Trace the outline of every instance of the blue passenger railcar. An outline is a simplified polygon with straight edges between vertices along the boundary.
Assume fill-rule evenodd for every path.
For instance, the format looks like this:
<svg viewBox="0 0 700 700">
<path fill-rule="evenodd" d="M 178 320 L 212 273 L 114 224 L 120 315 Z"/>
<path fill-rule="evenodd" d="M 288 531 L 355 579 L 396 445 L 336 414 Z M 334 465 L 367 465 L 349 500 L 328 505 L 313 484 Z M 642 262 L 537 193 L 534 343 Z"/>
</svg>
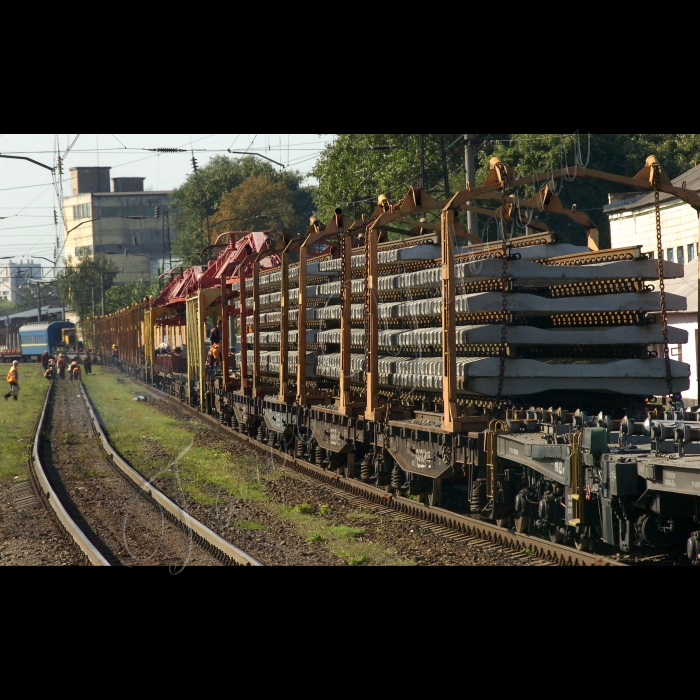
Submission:
<svg viewBox="0 0 700 700">
<path fill-rule="evenodd" d="M 65 328 L 74 328 L 76 324 L 66 321 L 60 321 L 48 323 L 33 323 L 24 325 L 19 328 L 19 333 L 22 357 L 26 360 L 33 356 L 39 357 L 45 351 L 50 353 L 52 348 L 59 346 L 62 340 L 61 335 L 61 330 Z"/>
</svg>

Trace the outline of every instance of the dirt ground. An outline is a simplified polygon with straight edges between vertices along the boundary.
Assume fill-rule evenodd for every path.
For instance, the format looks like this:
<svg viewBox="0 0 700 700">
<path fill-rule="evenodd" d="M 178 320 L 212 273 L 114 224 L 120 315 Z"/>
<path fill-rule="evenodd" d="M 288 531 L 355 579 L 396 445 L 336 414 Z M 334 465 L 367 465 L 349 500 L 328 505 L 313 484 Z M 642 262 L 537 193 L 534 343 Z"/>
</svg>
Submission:
<svg viewBox="0 0 700 700">
<path fill-rule="evenodd" d="M 278 515 L 279 507 L 309 505 L 314 514 L 324 512 L 323 519 L 332 527 L 360 527 L 365 533 L 357 540 L 374 544 L 394 552 L 406 562 L 424 566 L 529 566 L 529 560 L 513 561 L 505 553 L 489 551 L 444 539 L 428 530 L 399 520 L 393 516 L 372 513 L 371 506 L 362 513 L 346 498 L 320 486 L 300 480 L 294 473 L 285 472 L 264 483 L 268 502 L 222 499 L 212 507 L 188 502 L 188 511 L 213 530 L 267 565 L 301 565 L 342 566 L 348 563 L 347 559 L 332 553 L 322 542 L 310 542 L 299 533 L 296 526 Z M 211 446 L 219 446 L 235 455 L 250 456 L 252 447 L 198 418 L 189 425 L 195 432 L 195 441 L 205 441 Z M 182 418 L 186 410 L 175 403 L 150 394 L 149 406 L 170 417 Z M 265 529 L 243 530 L 236 526 L 242 522 L 262 524 Z M 172 499 L 173 494 L 167 494 L 167 482 L 158 486 Z M 262 452 L 260 459 L 263 465 L 268 457 Z M 277 469 L 282 461 L 277 460 Z"/>
</svg>

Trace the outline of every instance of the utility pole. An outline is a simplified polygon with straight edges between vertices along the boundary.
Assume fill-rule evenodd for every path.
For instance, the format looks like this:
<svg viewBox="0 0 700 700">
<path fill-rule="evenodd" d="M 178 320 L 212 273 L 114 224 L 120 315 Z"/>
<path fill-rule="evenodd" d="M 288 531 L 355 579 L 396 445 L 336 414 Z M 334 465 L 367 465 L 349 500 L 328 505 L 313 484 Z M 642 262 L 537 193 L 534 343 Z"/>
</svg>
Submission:
<svg viewBox="0 0 700 700">
<path fill-rule="evenodd" d="M 464 134 L 465 148 L 465 160 L 466 184 L 469 189 L 474 189 L 476 185 L 475 168 L 474 149 L 473 144 L 474 134 Z M 479 237 L 478 220 L 476 212 L 472 211 L 467 211 L 467 225 L 469 233 L 475 236 Z M 474 205 L 475 201 L 468 201 L 467 205 Z"/>
<path fill-rule="evenodd" d="M 445 139 L 444 134 L 441 134 L 440 137 L 442 157 L 442 161 L 444 181 L 445 195 L 446 199 L 450 200 L 450 192 L 448 175 L 447 160 L 446 152 L 445 147 Z"/>
<path fill-rule="evenodd" d="M 41 322 L 41 300 L 40 289 L 40 285 L 41 284 L 37 283 L 37 304 L 38 318 L 38 322 Z"/>
<path fill-rule="evenodd" d="M 92 317 L 95 318 L 96 316 L 96 296 L 95 281 L 94 272 L 93 272 L 91 289 L 92 293 Z"/>
<path fill-rule="evenodd" d="M 101 306 L 102 316 L 106 316 L 105 293 L 105 272 L 101 270 L 100 274 L 101 278 Z"/>
<path fill-rule="evenodd" d="M 425 190 L 425 158 L 424 135 L 420 133 L 419 138 L 420 160 L 420 182 L 421 190 Z"/>
<path fill-rule="evenodd" d="M 167 209 L 163 213 L 164 219 L 167 235 L 168 249 L 169 269 L 172 269 L 171 240 L 170 238 L 169 221 L 169 213 Z"/>
</svg>

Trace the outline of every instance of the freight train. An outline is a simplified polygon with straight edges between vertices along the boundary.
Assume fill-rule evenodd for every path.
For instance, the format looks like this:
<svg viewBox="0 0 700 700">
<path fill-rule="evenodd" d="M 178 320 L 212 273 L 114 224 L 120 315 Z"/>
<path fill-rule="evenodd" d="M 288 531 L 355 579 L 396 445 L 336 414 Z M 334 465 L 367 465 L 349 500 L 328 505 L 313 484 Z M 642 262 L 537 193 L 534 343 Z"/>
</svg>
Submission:
<svg viewBox="0 0 700 700">
<path fill-rule="evenodd" d="M 333 471 L 436 506 L 441 504 L 522 532 L 538 531 L 554 540 L 590 551 L 601 541 L 622 550 L 687 544 L 688 557 L 697 565 L 700 536 L 700 412 L 686 410 L 672 400 L 689 387 L 689 366 L 669 359 L 668 345 L 687 342 L 686 332 L 667 326 L 666 312 L 685 309 L 686 299 L 665 292 L 664 280 L 682 276 L 684 268 L 638 247 L 600 250 L 597 229 L 584 213 L 564 207 L 549 183 L 529 200 L 517 199 L 518 187 L 564 174 L 524 177 L 494 158 L 486 183 L 439 202 L 429 192 L 413 187 L 395 204 L 382 195 L 373 214 L 354 221 L 339 208 L 326 225 L 313 217 L 305 235 L 293 236 L 286 232 L 233 232 L 221 235 L 209 249 L 219 251 L 207 264 L 174 270 L 161 295 L 92 322 L 96 353 L 106 359 L 117 343 L 121 368 L 264 444 Z M 635 179 L 579 168 L 577 177 L 596 177 L 678 197 L 700 211 L 700 195 L 671 183 L 653 156 Z M 567 217 L 587 229 L 587 246 L 567 244 L 535 216 L 538 210 Z M 500 232 L 497 241 L 486 244 L 463 228 L 463 212 L 470 209 L 494 218 Z M 221 319 L 221 362 L 209 364 L 206 352 L 207 324 Z M 176 352 L 158 354 L 157 347 L 165 335 Z M 495 198 L 498 209 L 482 206 Z"/>
</svg>

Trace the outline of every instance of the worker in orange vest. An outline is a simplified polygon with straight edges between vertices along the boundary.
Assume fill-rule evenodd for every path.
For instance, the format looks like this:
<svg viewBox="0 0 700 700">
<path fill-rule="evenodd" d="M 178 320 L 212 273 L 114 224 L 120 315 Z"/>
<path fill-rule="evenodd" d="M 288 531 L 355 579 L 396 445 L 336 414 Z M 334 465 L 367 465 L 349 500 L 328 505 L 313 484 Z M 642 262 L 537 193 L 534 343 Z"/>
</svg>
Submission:
<svg viewBox="0 0 700 700">
<path fill-rule="evenodd" d="M 60 353 L 57 361 L 58 373 L 60 379 L 65 379 L 65 364 L 66 362 L 63 353 Z"/>
<path fill-rule="evenodd" d="M 69 367 L 69 379 L 71 380 L 75 379 L 76 380 L 80 380 L 80 376 L 81 372 L 80 367 L 75 359 L 74 359 Z"/>
<path fill-rule="evenodd" d="M 55 367 L 51 358 L 48 363 L 47 368 L 44 374 L 44 376 L 47 380 L 52 381 L 55 377 L 56 373 L 55 371 Z"/>
<path fill-rule="evenodd" d="M 10 391 L 4 395 L 5 400 L 9 399 L 10 396 L 13 396 L 14 400 L 18 400 L 18 395 L 20 388 L 18 382 L 18 361 L 14 360 L 12 366 L 12 367 L 9 371 L 7 377 L 7 381 L 10 385 Z"/>
</svg>

